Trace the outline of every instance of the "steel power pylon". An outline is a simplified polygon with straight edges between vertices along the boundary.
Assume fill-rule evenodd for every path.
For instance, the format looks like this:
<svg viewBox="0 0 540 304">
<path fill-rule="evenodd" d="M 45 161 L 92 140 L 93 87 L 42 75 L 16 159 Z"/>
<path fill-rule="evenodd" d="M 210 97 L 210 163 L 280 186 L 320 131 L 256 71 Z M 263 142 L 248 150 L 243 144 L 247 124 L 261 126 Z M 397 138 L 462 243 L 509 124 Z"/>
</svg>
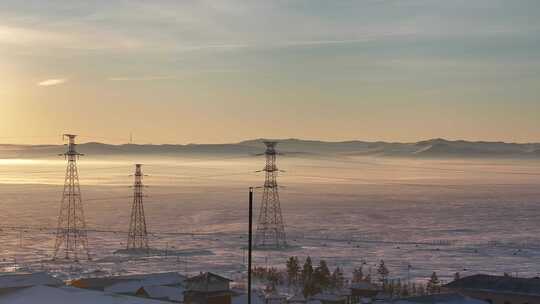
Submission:
<svg viewBox="0 0 540 304">
<path fill-rule="evenodd" d="M 78 153 L 76 149 L 75 139 L 76 135 L 68 134 L 64 134 L 63 137 L 68 139 L 67 150 L 63 155 L 67 159 L 67 164 L 65 180 L 58 222 L 54 252 L 54 259 L 61 257 L 77 260 L 82 257 L 89 259 L 88 243 L 86 226 L 80 189 L 77 165 L 77 161 L 82 154 Z"/>
<path fill-rule="evenodd" d="M 276 157 L 277 153 L 275 149 L 277 142 L 265 141 L 266 149 L 264 154 L 266 158 L 266 164 L 263 170 L 265 173 L 265 182 L 263 188 L 263 192 L 255 240 L 255 247 L 260 248 L 282 248 L 287 246 L 285 230 L 281 209 L 278 190 L 277 177 L 279 171 L 276 165 Z"/>
<path fill-rule="evenodd" d="M 134 193 L 130 221 L 127 245 L 128 250 L 149 250 L 148 237 L 143 203 L 143 190 L 144 186 L 142 182 L 143 176 L 141 166 L 141 164 L 135 164 L 134 185 Z"/>
</svg>

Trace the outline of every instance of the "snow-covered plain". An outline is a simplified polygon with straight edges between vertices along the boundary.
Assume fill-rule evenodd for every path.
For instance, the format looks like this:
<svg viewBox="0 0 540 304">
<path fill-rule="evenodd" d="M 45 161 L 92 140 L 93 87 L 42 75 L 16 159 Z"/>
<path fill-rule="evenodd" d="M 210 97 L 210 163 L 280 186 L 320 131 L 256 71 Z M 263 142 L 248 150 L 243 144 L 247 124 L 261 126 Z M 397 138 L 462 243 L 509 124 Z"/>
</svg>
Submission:
<svg viewBox="0 0 540 304">
<path fill-rule="evenodd" d="M 390 158 L 291 156 L 282 156 L 277 163 L 285 172 L 279 177 L 282 207 L 291 249 L 284 251 L 261 251 L 255 253 L 255 266 L 275 265 L 282 267 L 288 255 L 296 255 L 302 260 L 309 254 L 316 260 L 323 257 L 332 266 L 342 266 L 348 271 L 366 261 L 365 272 L 382 258 L 388 264 L 392 277 L 407 278 L 407 265 L 411 264 L 410 277 L 422 281 L 435 270 L 443 280 L 449 280 L 457 270 L 463 275 L 480 272 L 498 274 L 508 272 L 522 276 L 537 276 L 540 272 L 540 160 L 417 160 Z M 50 261 L 61 192 L 65 164 L 62 159 L 0 160 L 0 271 L 45 269 L 55 271 L 62 277 L 116 273 L 175 271 L 194 273 L 201 271 L 213 271 L 235 278 L 241 277 L 245 271 L 245 254 L 247 223 L 247 188 L 262 184 L 264 176 L 254 172 L 262 167 L 263 159 L 255 157 L 217 156 L 192 156 L 181 158 L 81 158 L 79 166 L 92 261 L 74 265 Z M 112 253 L 125 246 L 130 207 L 131 176 L 134 162 L 143 162 L 147 196 L 145 206 L 152 247 L 168 252 L 169 256 L 131 257 Z M 256 193 L 257 205 L 261 194 Z"/>
</svg>

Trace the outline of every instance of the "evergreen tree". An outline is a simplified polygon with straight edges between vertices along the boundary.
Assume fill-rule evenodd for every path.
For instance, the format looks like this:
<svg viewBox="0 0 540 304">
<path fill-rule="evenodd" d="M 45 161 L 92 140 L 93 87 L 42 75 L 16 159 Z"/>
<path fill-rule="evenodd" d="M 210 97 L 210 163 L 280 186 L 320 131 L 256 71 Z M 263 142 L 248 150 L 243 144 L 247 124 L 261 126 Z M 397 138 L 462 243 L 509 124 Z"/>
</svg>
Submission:
<svg viewBox="0 0 540 304">
<path fill-rule="evenodd" d="M 301 272 L 301 278 L 303 283 L 307 282 L 312 280 L 313 276 L 313 272 L 314 272 L 311 258 L 308 256 L 306 259 Z"/>
<path fill-rule="evenodd" d="M 305 297 L 315 294 L 313 279 L 314 270 L 313 267 L 311 258 L 308 255 L 302 269 L 301 276 L 303 287 L 303 293 Z"/>
<path fill-rule="evenodd" d="M 363 266 L 361 266 L 354 269 L 353 272 L 352 282 L 356 283 L 360 282 L 364 280 L 363 270 Z"/>
<path fill-rule="evenodd" d="M 427 286 L 426 288 L 428 293 L 431 294 L 439 293 L 441 284 L 436 273 L 437 272 L 433 272 L 431 276 L 429 282 L 428 280 Z"/>
<path fill-rule="evenodd" d="M 292 256 L 287 260 L 286 265 L 289 287 L 291 284 L 296 286 L 298 283 L 298 275 L 300 271 L 300 267 L 298 258 L 296 257 L 292 257 Z"/>
<path fill-rule="evenodd" d="M 270 284 L 272 288 L 272 290 L 276 290 L 276 286 L 277 286 L 280 280 L 280 275 L 278 271 L 275 267 L 271 267 L 268 271 L 267 275 L 267 279 Z"/>
<path fill-rule="evenodd" d="M 372 282 L 371 274 L 369 272 L 364 278 L 364 280 L 370 283 Z"/>
<path fill-rule="evenodd" d="M 314 271 L 313 276 L 314 285 L 316 292 L 320 292 L 329 289 L 331 282 L 331 274 L 329 269 L 325 261 L 324 260 L 320 260 L 319 264 Z"/>
<path fill-rule="evenodd" d="M 345 281 L 343 272 L 340 267 L 336 267 L 336 268 L 332 274 L 331 283 L 331 287 L 336 290 L 340 290 L 344 287 Z"/>
<path fill-rule="evenodd" d="M 394 293 L 396 297 L 400 297 L 402 292 L 402 285 L 400 277 L 399 279 L 398 277 L 397 281 L 394 286 Z"/>
<path fill-rule="evenodd" d="M 411 294 L 410 285 L 411 284 L 407 283 L 403 285 L 401 289 L 401 297 L 409 297 Z"/>
<path fill-rule="evenodd" d="M 337 267 L 336 272 L 337 270 L 337 287 L 338 289 L 342 289 L 345 285 L 345 279 L 343 271 L 341 268 Z"/>
<path fill-rule="evenodd" d="M 382 285 L 386 285 L 387 281 L 388 281 L 389 271 L 385 265 L 384 261 L 382 260 L 381 260 L 378 267 L 377 272 L 379 276 L 379 280 Z"/>
</svg>

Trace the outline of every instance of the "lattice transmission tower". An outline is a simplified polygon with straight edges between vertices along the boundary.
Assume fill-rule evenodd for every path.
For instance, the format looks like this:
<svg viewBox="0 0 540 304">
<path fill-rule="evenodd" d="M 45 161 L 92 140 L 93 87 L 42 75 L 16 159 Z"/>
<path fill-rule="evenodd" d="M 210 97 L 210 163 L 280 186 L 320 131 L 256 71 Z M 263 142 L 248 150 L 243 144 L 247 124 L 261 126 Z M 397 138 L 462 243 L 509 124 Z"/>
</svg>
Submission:
<svg viewBox="0 0 540 304">
<path fill-rule="evenodd" d="M 129 228 L 127 247 L 128 250 L 143 250 L 147 251 L 149 248 L 148 241 L 148 237 L 143 202 L 143 190 L 144 186 L 142 181 L 144 176 L 142 172 L 142 164 L 135 164 L 134 184 L 133 186 L 134 190 L 134 193 Z"/>
<path fill-rule="evenodd" d="M 263 192 L 255 240 L 255 247 L 260 248 L 282 248 L 287 246 L 284 222 L 282 215 L 278 190 L 277 176 L 279 171 L 276 165 L 276 157 L 277 153 L 275 149 L 277 142 L 265 141 L 266 149 L 264 154 L 266 158 L 266 164 L 262 171 L 265 171 L 265 182 L 263 188 Z"/>
<path fill-rule="evenodd" d="M 88 243 L 86 226 L 80 189 L 77 161 L 82 154 L 78 153 L 76 149 L 75 139 L 76 135 L 64 134 L 63 137 L 68 139 L 67 150 L 63 155 L 67 160 L 67 164 L 65 180 L 57 228 L 56 238 L 54 250 L 54 259 L 60 257 L 77 260 L 82 257 L 89 259 Z"/>
</svg>

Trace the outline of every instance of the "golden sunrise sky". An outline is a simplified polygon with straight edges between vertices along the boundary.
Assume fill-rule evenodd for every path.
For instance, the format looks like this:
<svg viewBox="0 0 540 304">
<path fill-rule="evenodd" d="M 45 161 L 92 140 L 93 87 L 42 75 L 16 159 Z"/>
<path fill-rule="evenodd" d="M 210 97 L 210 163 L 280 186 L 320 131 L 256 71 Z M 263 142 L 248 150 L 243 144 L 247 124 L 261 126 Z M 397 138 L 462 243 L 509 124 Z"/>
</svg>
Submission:
<svg viewBox="0 0 540 304">
<path fill-rule="evenodd" d="M 253 138 L 305 138 L 327 140 L 366 140 L 413 141 L 437 137 L 453 139 L 540 142 L 540 1 L 532 0 L 393 0 L 325 1 L 321 0 L 275 1 L 260 0 L 112 1 L 6 1 L 0 1 L 0 143 L 59 143 L 62 132 L 81 134 L 83 141 L 93 140 L 114 143 L 126 143 L 132 131 L 136 143 L 221 143 Z"/>
</svg>

